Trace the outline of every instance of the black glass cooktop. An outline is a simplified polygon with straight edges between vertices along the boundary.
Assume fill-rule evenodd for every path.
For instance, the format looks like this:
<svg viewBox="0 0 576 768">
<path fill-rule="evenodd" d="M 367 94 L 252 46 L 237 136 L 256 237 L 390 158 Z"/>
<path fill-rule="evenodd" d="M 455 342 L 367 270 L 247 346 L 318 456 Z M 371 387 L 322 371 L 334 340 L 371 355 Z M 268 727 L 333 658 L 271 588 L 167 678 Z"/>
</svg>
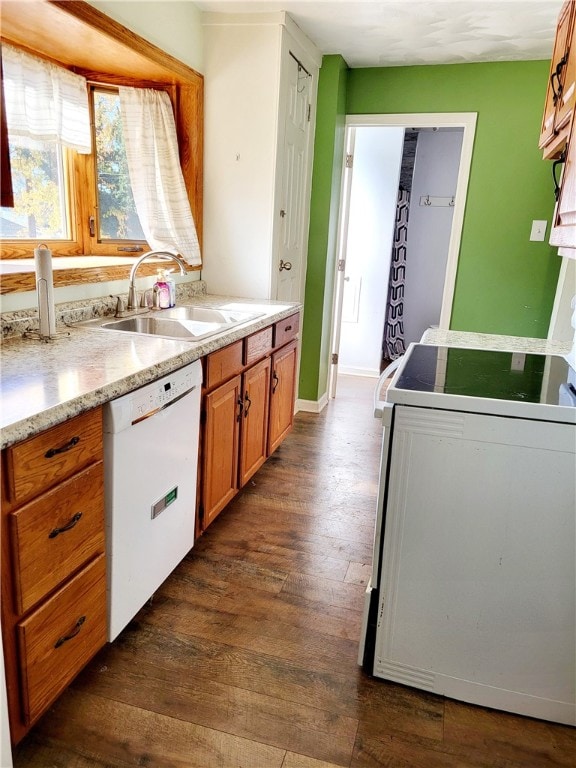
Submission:
<svg viewBox="0 0 576 768">
<path fill-rule="evenodd" d="M 576 377 L 564 357 L 485 350 L 480 350 L 417 344 L 412 347 L 403 363 L 395 388 L 420 392 L 433 392 L 452 395 L 549 404 L 566 404 L 566 397 L 576 397 L 575 381 Z"/>
</svg>

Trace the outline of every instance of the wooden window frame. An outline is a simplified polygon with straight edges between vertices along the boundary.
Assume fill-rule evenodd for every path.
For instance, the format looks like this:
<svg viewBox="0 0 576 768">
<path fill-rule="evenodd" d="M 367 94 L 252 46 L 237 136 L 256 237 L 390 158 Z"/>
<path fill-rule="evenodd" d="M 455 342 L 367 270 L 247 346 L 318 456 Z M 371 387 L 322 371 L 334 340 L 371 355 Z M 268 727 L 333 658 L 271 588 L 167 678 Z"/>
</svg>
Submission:
<svg viewBox="0 0 576 768">
<path fill-rule="evenodd" d="M 203 101 L 204 81 L 202 75 L 81 0 L 29 0 L 25 3 L 5 3 L 2 12 L 2 40 L 65 66 L 86 77 L 89 82 L 105 86 L 127 85 L 160 88 L 168 92 L 174 109 L 181 165 L 201 248 L 202 244 L 203 183 Z M 71 202 L 77 218 L 78 233 L 73 241 L 49 241 L 53 251 L 62 255 L 62 263 L 68 256 L 114 256 L 114 264 L 71 268 L 64 267 L 54 271 L 55 286 L 91 283 L 127 278 L 135 255 L 124 255 L 89 236 L 88 219 L 94 209 L 96 194 L 95 184 L 82 183 L 87 177 L 89 164 L 94 165 L 94 157 L 71 152 L 73 159 L 74 198 Z M 0 251 L 0 259 L 10 262 L 10 271 L 2 270 L 0 293 L 35 290 L 35 277 L 29 263 L 38 241 L 9 241 L 5 240 Z M 20 271 L 13 269 L 18 260 L 27 259 L 27 266 Z M 189 271 L 196 271 L 201 267 L 189 267 Z"/>
<path fill-rule="evenodd" d="M 31 258 L 35 249 L 40 242 L 45 242 L 55 256 L 78 256 L 84 253 L 84 242 L 80 224 L 83 212 L 80 192 L 82 179 L 78 173 L 78 153 L 63 148 L 63 159 L 67 206 L 67 217 L 71 238 L 63 239 L 22 238 L 12 240 L 6 237 L 0 243 L 0 260 L 14 260 Z"/>
</svg>

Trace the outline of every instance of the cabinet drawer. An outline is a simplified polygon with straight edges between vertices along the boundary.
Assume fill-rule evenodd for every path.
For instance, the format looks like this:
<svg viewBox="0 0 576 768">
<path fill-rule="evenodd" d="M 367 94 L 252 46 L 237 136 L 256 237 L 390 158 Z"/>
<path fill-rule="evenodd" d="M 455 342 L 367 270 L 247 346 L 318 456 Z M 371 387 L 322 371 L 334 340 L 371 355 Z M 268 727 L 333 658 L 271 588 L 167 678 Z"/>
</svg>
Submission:
<svg viewBox="0 0 576 768">
<path fill-rule="evenodd" d="M 206 365 L 205 386 L 207 390 L 212 388 L 225 381 L 238 373 L 242 370 L 242 352 L 243 346 L 242 339 L 208 355 L 206 359 Z"/>
<path fill-rule="evenodd" d="M 272 350 L 273 338 L 273 332 L 272 325 L 253 334 L 245 339 L 244 364 L 250 365 L 264 357 Z"/>
<path fill-rule="evenodd" d="M 50 429 L 32 438 L 7 449 L 7 488 L 10 501 L 21 502 L 51 487 L 102 457 L 102 422 L 101 409 L 97 408 Z"/>
<path fill-rule="evenodd" d="M 103 463 L 99 462 L 9 515 L 13 554 L 15 592 L 17 613 L 22 615 L 66 578 L 94 556 L 104 551 L 104 526 Z"/>
<path fill-rule="evenodd" d="M 299 333 L 300 317 L 299 313 L 297 313 L 274 324 L 274 347 L 276 348 L 286 343 L 295 337 Z"/>
<path fill-rule="evenodd" d="M 17 625 L 17 634 L 22 663 L 22 696 L 25 722 L 28 726 L 44 711 L 90 659 L 106 643 L 106 584 L 104 555 L 101 555 L 27 618 Z"/>
</svg>

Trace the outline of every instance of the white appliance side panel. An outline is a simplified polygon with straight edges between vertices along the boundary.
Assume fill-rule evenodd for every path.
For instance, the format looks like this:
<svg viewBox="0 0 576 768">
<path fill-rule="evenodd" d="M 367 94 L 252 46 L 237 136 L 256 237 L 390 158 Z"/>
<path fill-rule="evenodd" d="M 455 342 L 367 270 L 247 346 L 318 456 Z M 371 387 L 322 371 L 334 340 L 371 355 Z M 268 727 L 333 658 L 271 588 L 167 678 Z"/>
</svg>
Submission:
<svg viewBox="0 0 576 768">
<path fill-rule="evenodd" d="M 373 543 L 373 550 L 371 582 L 373 588 L 378 587 L 380 564 L 380 545 L 387 485 L 388 464 L 392 429 L 393 411 L 394 406 L 383 401 L 380 409 L 383 428 L 383 438 L 381 451 L 379 479 L 375 524 Z"/>
<path fill-rule="evenodd" d="M 197 386 L 191 393 L 149 418 L 113 435 L 105 433 L 105 450 L 108 463 L 105 481 L 109 618 L 109 641 L 116 637 L 194 545 L 196 490 L 201 386 Z M 152 520 L 152 507 L 176 487 L 178 497 Z"/>
<path fill-rule="evenodd" d="M 575 718 L 576 642 L 575 619 L 576 582 L 575 561 L 576 457 L 575 429 L 569 425 L 403 407 L 396 408 L 385 530 L 382 575 L 374 674 L 469 701 L 543 718 L 573 723 Z"/>
</svg>

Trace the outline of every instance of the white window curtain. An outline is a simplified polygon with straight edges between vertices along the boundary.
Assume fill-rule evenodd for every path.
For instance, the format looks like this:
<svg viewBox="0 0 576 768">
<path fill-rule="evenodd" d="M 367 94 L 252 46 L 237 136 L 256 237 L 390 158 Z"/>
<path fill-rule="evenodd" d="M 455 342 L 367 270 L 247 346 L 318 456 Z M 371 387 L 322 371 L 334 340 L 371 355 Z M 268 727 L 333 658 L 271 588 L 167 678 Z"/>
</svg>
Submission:
<svg viewBox="0 0 576 768">
<path fill-rule="evenodd" d="M 197 234 L 179 161 L 177 137 L 171 102 L 166 92 L 158 90 L 120 87 L 119 91 L 124 139 L 131 184 L 136 208 L 146 239 L 153 249 L 176 250 L 189 265 L 201 266 L 201 257 Z"/>
<path fill-rule="evenodd" d="M 4 43 L 2 49 L 3 74 L 6 116 L 9 133 L 26 139 L 57 142 L 86 155 L 91 152 L 91 138 L 89 104 L 86 79 L 66 69 L 24 52 Z"/>
</svg>

